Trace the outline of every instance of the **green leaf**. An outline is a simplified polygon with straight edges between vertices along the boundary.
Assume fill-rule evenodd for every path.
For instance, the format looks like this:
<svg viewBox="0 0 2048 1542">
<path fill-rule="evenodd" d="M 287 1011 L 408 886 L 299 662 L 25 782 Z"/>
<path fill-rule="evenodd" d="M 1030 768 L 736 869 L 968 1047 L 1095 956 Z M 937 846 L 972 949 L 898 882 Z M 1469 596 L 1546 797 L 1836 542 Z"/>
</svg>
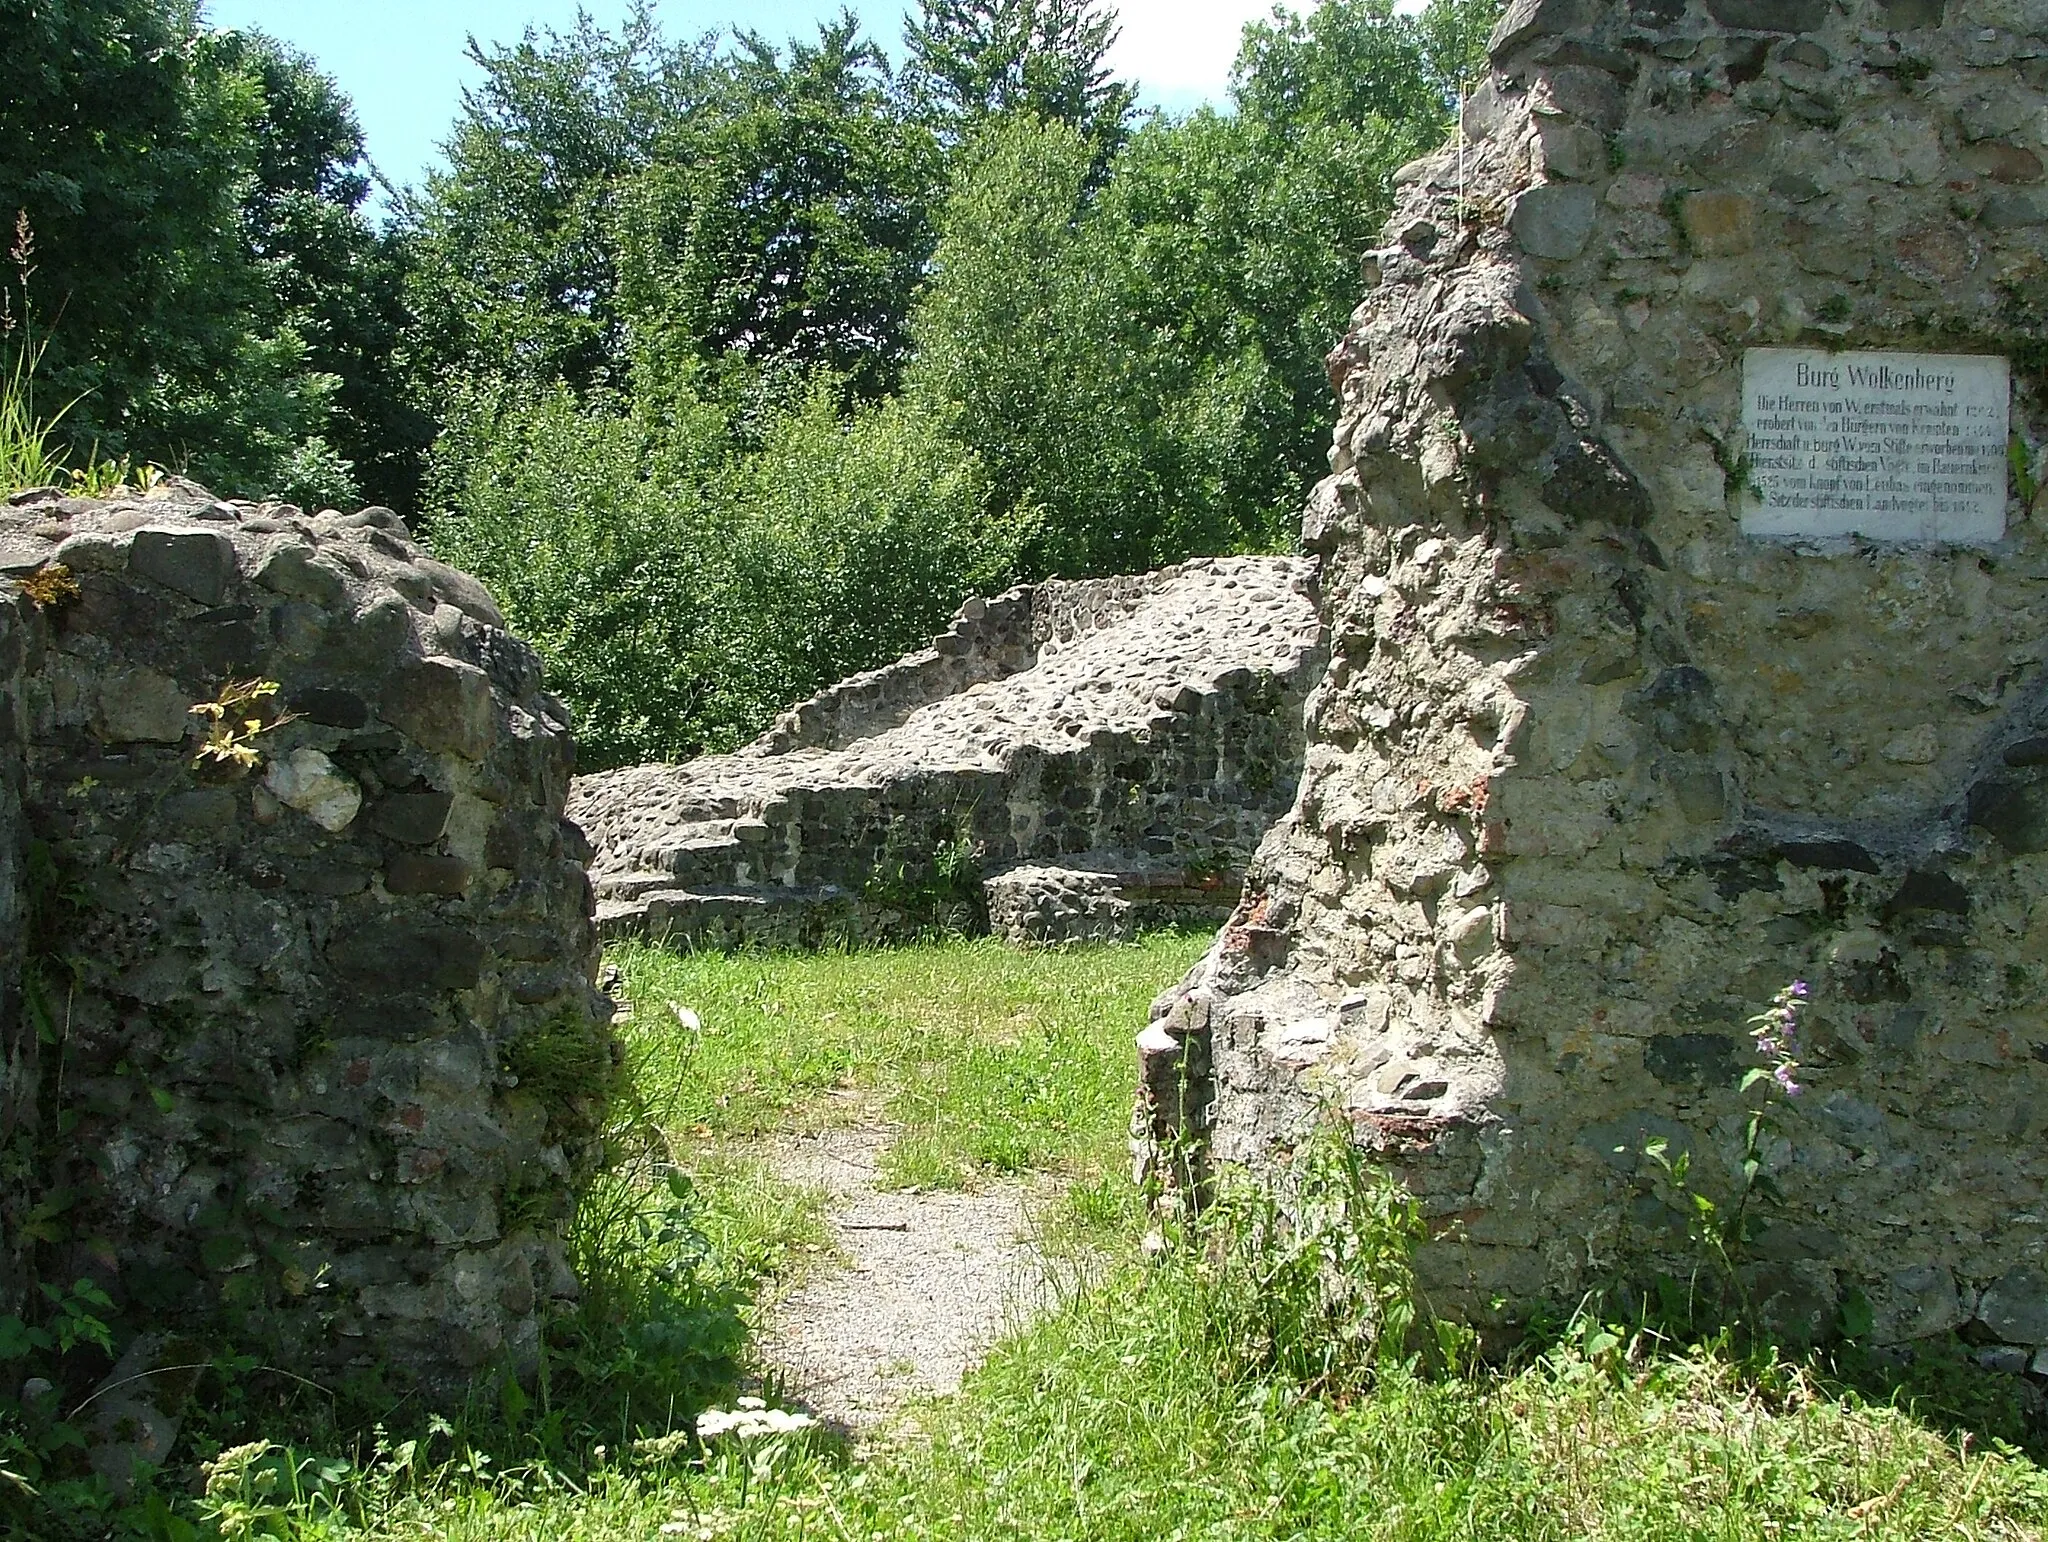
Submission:
<svg viewBox="0 0 2048 1542">
<path fill-rule="evenodd" d="M 1840 1310 L 1840 1328 L 1844 1337 L 1854 1340 L 1867 1337 L 1874 1329 L 1874 1312 L 1870 1300 L 1860 1287 L 1852 1287 L 1842 1298 Z"/>
<path fill-rule="evenodd" d="M 18 1317 L 0 1317 L 0 1360 L 20 1359 L 38 1350 L 46 1351 L 53 1347 L 53 1341 L 48 1333 L 41 1329 L 29 1325 Z"/>
</svg>

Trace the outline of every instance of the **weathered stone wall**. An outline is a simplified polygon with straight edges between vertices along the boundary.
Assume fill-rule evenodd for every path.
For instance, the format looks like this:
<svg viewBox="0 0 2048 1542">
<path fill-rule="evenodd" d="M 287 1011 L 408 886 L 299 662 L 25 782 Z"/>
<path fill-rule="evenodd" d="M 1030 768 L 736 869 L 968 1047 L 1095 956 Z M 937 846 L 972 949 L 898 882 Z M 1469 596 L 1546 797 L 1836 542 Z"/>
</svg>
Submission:
<svg viewBox="0 0 2048 1542">
<path fill-rule="evenodd" d="M 738 753 L 751 756 L 776 755 L 800 748 L 831 749 L 894 727 L 919 709 L 983 682 L 993 681 L 1029 667 L 1037 655 L 1032 633 L 1034 589 L 1021 586 L 989 600 L 971 599 L 932 645 L 881 668 L 856 674 L 786 711 L 766 733 Z"/>
<path fill-rule="evenodd" d="M 24 1034 L 19 963 L 24 949 L 26 832 L 23 824 L 21 800 L 25 763 L 22 747 L 25 728 L 22 684 L 26 603 L 0 595 L 0 1154 L 19 1149 L 17 1142 L 32 1139 L 35 1129 L 34 1036 Z M 0 1315 L 18 1311 L 26 1284 L 21 1238 L 13 1227 L 0 1245 Z M 19 1177 L 11 1173 L 0 1180 L 0 1214 L 17 1213 L 26 1196 Z"/>
<path fill-rule="evenodd" d="M 1320 655 L 1308 565 L 1291 559 L 1204 559 L 1142 577 L 1048 583 L 969 608 L 935 647 L 806 702 L 761 742 L 738 754 L 579 777 L 571 808 L 596 845 L 600 924 L 611 934 L 649 933 L 710 944 L 810 945 L 829 937 L 882 938 L 933 923 L 978 926 L 982 879 L 1016 863 L 1077 857 L 1134 891 L 1076 907 L 1058 899 L 1062 884 L 1037 885 L 1028 904 L 998 908 L 1018 917 L 1018 940 L 1056 940 L 1062 916 L 1083 936 L 1153 916 L 1180 899 L 1205 916 L 1292 795 L 1299 768 L 1301 702 Z M 952 682 L 949 693 L 905 711 L 905 705 Z"/>
<path fill-rule="evenodd" d="M 1745 1020 L 1794 977 L 1811 981 L 1802 1094 L 1773 1119 L 1763 1161 L 1784 1194 L 1744 1253 L 1749 1295 L 1780 1332 L 1826 1332 L 1847 1289 L 1867 1291 L 1884 1341 L 1966 1326 L 2018 1363 L 2048 1338 L 2048 961 L 2048 530 L 2016 482 L 2003 539 L 1981 546 L 1745 539 L 1738 516 L 1753 473 L 1740 412 L 1744 351 L 1768 344 L 2010 355 L 2015 433 L 2032 454 L 2048 433 L 2047 7 L 2035 0 L 1515 0 L 1458 142 L 1404 172 L 1385 247 L 1365 260 L 1369 293 L 1330 366 L 1342 403 L 1331 466 L 1305 519 L 1305 546 L 1320 558 L 1330 666 L 1311 697 L 1300 798 L 1257 857 L 1240 913 L 1144 1037 L 1156 1138 L 1195 1124 L 1215 1157 L 1267 1162 L 1330 1105 L 1423 1196 L 1438 1233 L 1422 1263 L 1437 1304 L 1503 1327 L 1602 1281 L 1689 1263 L 1681 1218 L 1660 1199 L 1645 1145 L 1692 1152 L 1694 1184 L 1725 1199 L 1743 1148 Z"/>
<path fill-rule="evenodd" d="M 324 1376 L 366 1366 L 445 1397 L 486 1367 L 532 1368 L 547 1299 L 573 1289 L 560 1240 L 612 1076 L 608 1014 L 593 987 L 596 947 L 582 836 L 561 818 L 573 757 L 565 712 L 542 690 L 538 663 L 474 581 L 426 558 L 389 511 L 308 517 L 293 508 L 221 503 L 176 482 L 162 498 L 105 504 L 46 495 L 0 511 L 0 568 L 23 584 L 0 609 L 0 705 L 25 697 L 26 735 L 0 734 L 0 800 L 19 784 L 27 834 L 47 852 L 56 880 L 26 947 L 7 950 L 8 990 L 25 964 L 40 977 L 59 1023 L 33 1150 L 40 1193 L 68 1195 L 62 1239 L 37 1250 L 43 1278 L 95 1278 L 114 1294 L 123 1324 L 226 1332 L 300 1371 Z M 283 689 L 226 719 L 273 724 L 250 740 L 253 769 L 201 757 L 207 719 L 192 708 L 258 679 Z M 3 882 L 0 925 L 18 915 L 19 883 Z"/>
<path fill-rule="evenodd" d="M 749 756 L 772 756 L 803 748 L 835 749 L 899 726 L 913 713 L 970 689 L 1032 668 L 1042 656 L 1128 618 L 1179 581 L 1179 568 L 1090 579 L 1054 579 L 1018 586 L 994 598 L 971 598 L 932 645 L 880 668 L 851 676 L 786 711 L 766 733 L 737 753 Z"/>
</svg>

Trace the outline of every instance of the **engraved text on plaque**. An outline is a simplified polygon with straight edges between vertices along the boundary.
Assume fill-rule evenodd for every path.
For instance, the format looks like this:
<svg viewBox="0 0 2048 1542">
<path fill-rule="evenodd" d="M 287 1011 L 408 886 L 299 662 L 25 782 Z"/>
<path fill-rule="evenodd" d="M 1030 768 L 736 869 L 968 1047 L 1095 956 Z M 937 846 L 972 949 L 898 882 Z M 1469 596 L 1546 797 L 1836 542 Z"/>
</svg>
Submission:
<svg viewBox="0 0 2048 1542">
<path fill-rule="evenodd" d="M 1815 538 L 1858 535 L 1881 541 L 1979 543 L 2000 540 L 2005 530 L 2010 389 L 2008 363 L 2002 357 L 1756 348 L 1745 354 L 1742 419 L 1747 439 L 1749 485 L 1743 489 L 1742 529 L 1746 535 Z"/>
</svg>

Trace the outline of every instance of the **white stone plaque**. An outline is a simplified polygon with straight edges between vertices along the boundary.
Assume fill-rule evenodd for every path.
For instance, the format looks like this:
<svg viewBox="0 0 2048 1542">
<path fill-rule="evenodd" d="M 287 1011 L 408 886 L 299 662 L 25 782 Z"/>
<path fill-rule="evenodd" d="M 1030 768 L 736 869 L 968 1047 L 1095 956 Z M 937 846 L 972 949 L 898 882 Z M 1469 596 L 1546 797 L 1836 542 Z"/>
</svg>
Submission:
<svg viewBox="0 0 2048 1542">
<path fill-rule="evenodd" d="M 2010 386 L 2008 361 L 2001 357 L 1754 347 L 1745 354 L 1742 417 L 1750 477 L 1742 495 L 1742 530 L 1752 536 L 1821 538 L 1860 535 L 1877 541 L 1987 543 L 2003 538 L 2007 503 Z"/>
</svg>

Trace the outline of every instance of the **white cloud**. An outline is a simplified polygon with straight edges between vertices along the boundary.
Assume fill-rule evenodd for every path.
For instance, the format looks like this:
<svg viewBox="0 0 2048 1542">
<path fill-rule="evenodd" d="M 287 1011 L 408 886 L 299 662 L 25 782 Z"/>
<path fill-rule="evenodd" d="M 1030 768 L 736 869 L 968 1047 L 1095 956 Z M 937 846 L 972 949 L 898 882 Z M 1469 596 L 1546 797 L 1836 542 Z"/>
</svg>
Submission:
<svg viewBox="0 0 2048 1542">
<path fill-rule="evenodd" d="M 1314 8 L 1314 0 L 1178 0 L 1116 0 L 1121 32 L 1108 61 L 1119 77 L 1137 82 L 1143 102 L 1181 111 L 1204 102 L 1221 104 L 1227 96 L 1229 75 L 1247 23 L 1268 18 L 1277 8 L 1303 14 Z M 1396 0 L 1396 11 L 1409 14 L 1422 8 L 1423 0 Z"/>
<path fill-rule="evenodd" d="M 1272 0 L 1122 0 L 1118 6 L 1121 34 L 1108 62 L 1120 77 L 1137 82 L 1144 100 L 1179 108 L 1203 101 L 1222 102 L 1227 92 L 1228 79 L 1246 22 L 1271 14 Z"/>
</svg>

